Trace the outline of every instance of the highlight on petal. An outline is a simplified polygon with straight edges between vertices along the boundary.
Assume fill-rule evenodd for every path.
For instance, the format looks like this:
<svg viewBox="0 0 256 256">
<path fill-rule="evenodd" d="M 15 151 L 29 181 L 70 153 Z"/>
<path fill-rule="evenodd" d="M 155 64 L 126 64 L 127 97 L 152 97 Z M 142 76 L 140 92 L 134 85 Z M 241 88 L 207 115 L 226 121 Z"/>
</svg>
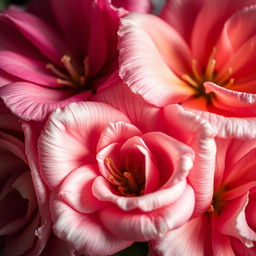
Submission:
<svg viewBox="0 0 256 256">
<path fill-rule="evenodd" d="M 96 199 L 92 193 L 92 185 L 95 179 L 99 174 L 97 165 L 86 165 L 72 171 L 65 179 L 61 186 L 58 196 L 64 199 L 65 203 L 69 204 L 72 208 L 81 213 L 89 214 L 95 212 L 106 205 L 102 202 Z"/>
<path fill-rule="evenodd" d="M 164 236 L 169 229 L 174 229 L 183 224 L 190 218 L 194 208 L 194 200 L 195 196 L 192 188 L 188 184 L 185 190 L 181 197 L 175 202 L 167 206 L 151 212 L 144 213 L 139 211 L 129 212 L 124 211 L 114 206 L 112 207 L 107 207 L 99 211 L 99 215 L 100 219 L 105 227 L 117 236 L 124 239 L 140 241 L 145 241 L 158 238 Z"/>
<path fill-rule="evenodd" d="M 120 75 L 123 80 L 135 94 L 139 94 L 147 101 L 157 106 L 163 106 L 169 103 L 178 103 L 183 100 L 194 94 L 193 88 L 188 87 L 186 83 L 180 80 L 170 69 L 168 61 L 173 60 L 172 63 L 175 63 L 174 70 L 183 68 L 181 72 L 184 70 L 184 59 L 188 58 L 188 54 L 184 44 L 178 36 L 173 37 L 179 41 L 177 42 L 172 42 L 173 35 L 174 31 L 160 19 L 154 16 L 138 14 L 133 13 L 127 16 L 123 19 L 118 33 L 119 37 L 120 65 Z M 159 34 L 161 35 L 169 40 L 162 40 Z M 167 44 L 173 43 L 172 48 Z M 166 28 L 161 30 L 162 25 Z M 153 25 L 154 29 L 149 30 Z"/>
<path fill-rule="evenodd" d="M 214 136 L 214 131 L 208 122 L 199 116 L 189 111 L 184 110 L 180 105 L 169 105 L 164 108 L 164 116 L 169 128 L 169 134 L 188 145 L 195 151 L 195 157 L 193 166 L 189 173 L 188 179 L 190 182 L 195 192 L 196 198 L 194 216 L 201 214 L 208 208 L 213 196 L 213 180 L 215 167 L 216 147 Z M 175 121 L 179 119 L 179 122 Z"/>
<path fill-rule="evenodd" d="M 57 90 L 50 88 L 42 87 L 31 83 L 21 82 L 16 82 L 3 87 L 0 90 L 0 95 L 7 107 L 16 115 L 21 118 L 25 120 L 32 120 L 39 121 L 43 120 L 54 110 L 59 107 L 63 107 L 69 103 L 76 101 L 84 100 L 88 98 L 90 94 L 89 92 L 84 92 L 71 97 L 72 95 L 70 90 Z"/>
<path fill-rule="evenodd" d="M 52 188 L 60 184 L 63 180 L 73 169 L 88 163 L 96 163 L 96 147 L 101 133 L 109 122 L 122 121 L 129 123 L 128 119 L 124 114 L 113 108 L 103 103 L 83 102 L 79 103 L 71 103 L 62 110 L 58 109 L 51 115 L 39 140 L 39 157 L 41 165 L 41 172 L 49 187 Z"/>
<path fill-rule="evenodd" d="M 129 11 L 134 12 L 139 12 L 146 13 L 150 11 L 152 3 L 148 0 L 140 0 L 139 2 L 136 0 L 112 0 L 112 4 L 117 7 L 122 7 Z"/>
<path fill-rule="evenodd" d="M 134 242 L 131 241 L 123 240 L 113 235 L 101 224 L 99 219 L 97 215 L 92 215 L 80 214 L 70 207 L 57 197 L 56 193 L 53 193 L 51 199 L 51 211 L 53 222 L 53 228 L 54 232 L 60 239 L 65 241 L 73 248 L 77 251 L 83 254 L 91 256 L 104 256 L 111 255 L 129 246 Z"/>
</svg>

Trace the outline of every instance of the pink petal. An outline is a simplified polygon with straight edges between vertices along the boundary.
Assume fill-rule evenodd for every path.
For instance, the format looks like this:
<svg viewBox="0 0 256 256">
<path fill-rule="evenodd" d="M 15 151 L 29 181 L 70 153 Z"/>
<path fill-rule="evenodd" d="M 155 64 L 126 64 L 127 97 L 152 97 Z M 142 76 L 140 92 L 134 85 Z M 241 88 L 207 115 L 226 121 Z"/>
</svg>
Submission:
<svg viewBox="0 0 256 256">
<path fill-rule="evenodd" d="M 86 165 L 72 171 L 65 179 L 61 186 L 58 196 L 62 197 L 65 201 L 65 203 L 69 204 L 72 208 L 81 213 L 85 213 L 87 214 L 92 213 L 102 208 L 105 204 L 96 199 L 92 193 L 92 185 L 95 179 L 99 174 L 97 165 Z"/>
<path fill-rule="evenodd" d="M 180 1 L 167 0 L 165 5 L 164 6 L 161 14 L 161 18 L 163 19 L 179 32 L 184 39 L 189 43 L 195 21 L 199 12 L 203 5 L 205 1 L 203 0 L 178 0 Z"/>
<path fill-rule="evenodd" d="M 97 151 L 101 150 L 105 147 L 113 143 L 118 143 L 122 144 L 123 143 L 128 139 L 134 136 L 139 136 L 142 134 L 141 133 L 137 127 L 131 124 L 119 121 L 114 123 L 110 122 L 103 132 L 102 132 L 97 145 Z"/>
<path fill-rule="evenodd" d="M 60 87 L 61 85 L 57 83 L 57 81 L 55 77 L 51 76 L 46 68 L 46 64 L 37 60 L 28 58 L 13 52 L 7 51 L 1 51 L 0 54 L 0 68 L 17 79 L 17 78 L 38 84 L 51 87 Z"/>
<path fill-rule="evenodd" d="M 253 117 L 245 117 L 241 118 L 231 117 L 226 117 L 220 114 L 216 114 L 209 112 L 193 110 L 192 109 L 189 111 L 196 113 L 199 117 L 204 119 L 206 120 L 212 125 L 215 135 L 221 138 L 240 138 L 244 140 L 249 139 L 254 139 L 256 135 L 255 125 L 255 121 L 256 119 Z"/>
<path fill-rule="evenodd" d="M 106 228 L 112 233 L 121 238 L 126 239 L 140 241 L 145 241 L 153 239 L 164 236 L 168 230 L 176 228 L 181 225 L 189 219 L 193 211 L 194 205 L 194 194 L 193 189 L 189 186 L 187 186 L 182 196 L 174 203 L 167 206 L 151 212 L 144 213 L 139 211 L 135 211 L 131 212 L 123 211 L 116 207 L 110 207 L 102 209 L 99 214 L 101 220 Z"/>
<path fill-rule="evenodd" d="M 240 10 L 227 20 L 224 26 L 221 37 L 218 44 L 218 49 L 216 59 L 219 67 L 223 66 L 232 55 L 249 39 L 254 36 L 256 32 L 255 25 L 256 20 L 255 19 L 256 15 L 255 14 L 256 10 L 256 6 L 251 6 Z"/>
<path fill-rule="evenodd" d="M 205 252 L 205 244 L 210 241 L 209 227 L 208 218 L 204 216 L 200 216 L 202 217 L 195 218 L 189 221 L 182 226 L 174 230 L 169 231 L 164 237 L 159 239 L 152 242 L 153 247 L 157 252 L 159 256 L 172 255 L 177 255 L 206 256 L 211 255 L 209 251 Z"/>
<path fill-rule="evenodd" d="M 1 87 L 8 84 L 12 82 L 16 82 L 17 78 L 16 78 L 13 76 L 2 70 L 0 70 L 0 87 Z"/>
<path fill-rule="evenodd" d="M 20 11 L 9 10 L 2 13 L 1 16 L 6 19 L 13 23 L 22 34 L 27 38 L 47 57 L 51 60 L 56 63 L 60 63 L 61 58 L 67 50 L 62 40 L 54 30 L 45 23 L 36 17 L 26 12 Z"/>
<path fill-rule="evenodd" d="M 144 132 L 146 132 L 153 129 L 154 131 L 155 129 L 159 130 L 160 124 L 158 120 L 159 114 L 159 108 L 154 107 L 143 100 L 143 98 L 132 93 L 130 89 L 125 85 L 120 82 L 115 85 L 113 85 L 97 93 L 93 98 L 93 100 L 103 102 L 108 104 L 118 109 L 127 115 L 133 124 Z M 140 121 L 143 120 L 143 122 Z"/>
<path fill-rule="evenodd" d="M 148 0 L 139 0 L 141 1 L 133 0 L 112 0 L 113 5 L 120 8 L 121 7 L 122 7 L 129 11 L 134 12 L 139 12 L 146 13 L 150 11 L 151 7 L 151 2 Z"/>
<path fill-rule="evenodd" d="M 65 89 L 60 90 L 49 88 L 43 87 L 29 83 L 21 82 L 17 82 L 1 88 L 0 91 L 0 95 L 8 108 L 16 115 L 25 120 L 32 120 L 39 121 L 43 120 L 53 111 L 57 108 L 62 107 L 72 102 L 76 101 L 86 100 L 91 93 L 86 91 L 72 97 L 72 91 Z"/>
<path fill-rule="evenodd" d="M 186 73 L 186 63 L 189 58 L 187 49 L 185 44 L 175 31 L 160 19 L 154 16 L 138 14 L 130 14 L 123 19 L 119 30 L 120 70 L 119 74 L 123 80 L 131 89 L 134 93 L 142 96 L 148 102 L 158 106 L 163 106 L 169 103 L 177 103 L 187 98 L 195 92 L 173 73 L 168 65 L 175 64 L 170 67 L 177 72 Z"/>
<path fill-rule="evenodd" d="M 70 245 L 77 251 L 83 254 L 90 256 L 101 256 L 110 255 L 123 249 L 127 247 L 132 244 L 132 242 L 121 239 L 114 236 L 103 227 L 98 218 L 97 215 L 91 215 L 81 214 L 77 212 L 57 198 L 53 193 L 51 201 L 51 210 L 53 222 L 53 229 L 56 235 L 62 240 L 66 241 Z"/>
<path fill-rule="evenodd" d="M 204 85 L 206 89 L 206 92 L 209 93 L 213 92 L 215 96 L 215 97 L 212 98 L 212 103 L 215 108 L 222 110 L 227 111 L 234 115 L 239 116 L 247 116 L 245 117 L 255 116 L 256 113 L 255 109 L 256 101 L 256 95 L 254 94 L 247 93 L 234 91 L 224 88 L 213 83 L 206 82 Z"/>
<path fill-rule="evenodd" d="M 171 204 L 178 200 L 184 191 L 186 186 L 186 182 L 184 181 L 178 183 L 172 186 L 172 187 L 160 189 L 154 192 L 136 197 L 125 197 L 117 195 L 111 185 L 107 180 L 102 177 L 98 177 L 94 182 L 92 187 L 93 193 L 95 197 L 102 201 L 111 202 L 117 205 L 121 209 L 125 211 L 129 211 L 133 210 L 138 209 L 144 212 L 149 212 Z"/>
<path fill-rule="evenodd" d="M 194 215 L 204 212 L 208 207 L 212 199 L 213 191 L 213 185 L 215 165 L 216 147 L 214 139 L 214 132 L 208 122 L 191 112 L 184 110 L 180 105 L 170 105 L 164 108 L 164 114 L 168 127 L 168 131 L 170 135 L 187 144 L 194 150 L 195 154 L 194 164 L 191 170 L 190 170 L 188 178 L 195 192 L 196 198 L 196 202 Z"/>
<path fill-rule="evenodd" d="M 255 4 L 255 0 L 236 1 L 228 0 L 219 1 L 217 0 L 213 0 L 211 1 L 204 1 L 202 7 L 197 15 L 193 30 L 191 42 L 194 58 L 201 62 L 206 62 L 212 50 L 216 43 L 216 41 L 219 37 L 223 26 L 227 19 L 233 14 L 244 7 L 249 6 L 252 4 Z M 207 49 L 203 52 L 202 49 Z"/>
<path fill-rule="evenodd" d="M 219 231 L 225 234 L 226 235 L 232 236 L 237 238 L 248 248 L 254 247 L 253 243 L 256 239 L 256 234 L 249 226 L 247 222 L 245 213 L 245 209 L 248 203 L 248 193 L 245 193 L 245 194 L 231 201 L 229 201 L 223 210 L 220 217 L 218 225 L 219 229 Z"/>
<path fill-rule="evenodd" d="M 88 102 L 86 103 L 73 103 L 69 105 L 63 110 L 58 109 L 51 115 L 39 141 L 39 153 L 41 165 L 41 172 L 50 188 L 57 186 L 73 169 L 88 163 L 96 163 L 96 147 L 101 133 L 108 123 L 122 120 L 126 122 L 130 122 L 125 115 L 112 107 L 102 103 L 96 103 Z M 56 170 L 55 166 L 59 166 Z"/>
<path fill-rule="evenodd" d="M 189 174 L 189 172 L 193 165 L 194 153 L 192 149 L 186 145 L 181 143 L 180 142 L 165 134 L 160 132 L 150 132 L 143 135 L 142 138 L 147 146 L 150 150 L 155 162 L 158 169 L 161 180 L 161 184 L 163 188 L 167 188 L 172 186 L 177 183 L 185 180 Z"/>
</svg>

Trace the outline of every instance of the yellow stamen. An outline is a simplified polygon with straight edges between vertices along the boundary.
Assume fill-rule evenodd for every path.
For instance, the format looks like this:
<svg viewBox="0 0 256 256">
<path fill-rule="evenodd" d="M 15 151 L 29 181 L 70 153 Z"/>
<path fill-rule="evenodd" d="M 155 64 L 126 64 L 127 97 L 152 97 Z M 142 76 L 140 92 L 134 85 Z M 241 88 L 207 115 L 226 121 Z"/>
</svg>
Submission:
<svg viewBox="0 0 256 256">
<path fill-rule="evenodd" d="M 67 55 L 64 55 L 61 60 L 71 77 L 76 83 L 79 83 L 80 75 L 77 70 L 74 66 L 71 61 L 71 57 Z"/>
<path fill-rule="evenodd" d="M 222 86 L 226 88 L 229 89 L 234 85 L 235 79 L 233 78 L 231 78 L 227 83 Z"/>
<path fill-rule="evenodd" d="M 192 61 L 192 70 L 196 80 L 201 82 L 202 78 L 202 77 L 199 72 L 198 69 L 197 61 L 194 59 Z"/>
<path fill-rule="evenodd" d="M 214 72 L 216 64 L 216 60 L 214 59 L 210 59 L 208 63 L 206 68 L 205 75 L 207 80 L 212 81 L 214 74 Z"/>
<path fill-rule="evenodd" d="M 199 87 L 198 83 L 190 76 L 187 74 L 183 74 L 182 77 L 183 81 L 184 80 L 194 87 L 197 88 Z"/>
<path fill-rule="evenodd" d="M 59 79 L 58 77 L 57 82 L 59 84 L 61 84 L 72 88 L 76 88 L 75 84 L 72 82 L 67 80 Z"/>
<path fill-rule="evenodd" d="M 106 166 L 108 170 L 113 177 L 113 178 L 119 180 L 117 181 L 122 181 L 122 176 L 121 174 L 115 165 L 112 159 L 110 158 L 105 158 L 104 163 Z"/>
<path fill-rule="evenodd" d="M 69 77 L 65 74 L 63 73 L 54 66 L 53 64 L 49 63 L 46 65 L 46 68 L 50 70 L 55 74 L 60 77 L 64 79 L 67 79 L 68 81 Z"/>
<path fill-rule="evenodd" d="M 128 181 L 129 189 L 134 192 L 136 192 L 138 190 L 138 186 L 134 178 L 130 172 L 124 172 L 124 177 L 126 177 Z"/>
</svg>

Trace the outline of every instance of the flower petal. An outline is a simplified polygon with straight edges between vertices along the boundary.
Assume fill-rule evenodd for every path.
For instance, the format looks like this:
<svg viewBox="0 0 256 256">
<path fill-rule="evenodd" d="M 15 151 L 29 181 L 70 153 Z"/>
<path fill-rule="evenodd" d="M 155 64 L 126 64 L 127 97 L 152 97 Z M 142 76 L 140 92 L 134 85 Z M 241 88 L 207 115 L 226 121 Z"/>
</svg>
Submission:
<svg viewBox="0 0 256 256">
<path fill-rule="evenodd" d="M 46 68 L 46 64 L 37 60 L 28 58 L 13 52 L 7 51 L 0 51 L 0 68 L 4 71 L 13 76 L 15 79 L 24 80 L 38 84 L 51 87 L 60 87 L 61 85 L 57 83 L 57 82 L 56 78 L 52 76 L 48 73 Z"/>
<path fill-rule="evenodd" d="M 208 219 L 204 215 L 193 219 L 189 221 L 182 226 L 174 230 L 169 231 L 164 237 L 159 239 L 152 242 L 153 247 L 157 252 L 159 256 L 172 255 L 180 256 L 184 255 L 199 256 L 211 255 L 209 250 L 207 255 L 205 249 L 205 244 L 210 241 L 210 235 L 208 231 L 209 227 Z"/>
<path fill-rule="evenodd" d="M 34 16 L 26 12 L 14 10 L 9 10 L 2 13 L 0 17 L 3 19 L 6 19 L 13 23 L 22 34 L 27 38 L 47 57 L 51 60 L 56 63 L 60 63 L 61 58 L 67 50 L 62 40 L 54 30 L 41 20 Z"/>
<path fill-rule="evenodd" d="M 43 120 L 54 110 L 59 107 L 63 107 L 69 103 L 76 101 L 87 100 L 89 92 L 84 92 L 71 97 L 72 90 L 57 90 L 50 88 L 43 87 L 29 83 L 21 82 L 16 82 L 3 87 L 0 90 L 0 95 L 8 108 L 16 115 L 25 120 L 34 120 L 39 121 Z"/>
<path fill-rule="evenodd" d="M 172 186 L 172 187 L 160 189 L 154 192 L 136 197 L 124 197 L 116 194 L 113 188 L 107 180 L 102 177 L 98 177 L 94 182 L 92 187 L 93 193 L 98 199 L 103 201 L 115 203 L 121 210 L 128 211 L 138 209 L 144 212 L 149 212 L 171 204 L 178 200 L 184 191 L 186 186 L 186 182 L 184 181 L 178 183 Z"/>
<path fill-rule="evenodd" d="M 131 121 L 131 123 L 138 127 L 141 131 L 146 132 L 150 130 L 159 130 L 160 124 L 158 120 L 160 109 L 155 107 L 148 103 L 141 97 L 132 93 L 130 89 L 119 81 L 118 83 L 107 88 L 97 93 L 92 99 L 98 101 L 106 103 L 118 109 L 127 115 Z M 143 122 L 140 121 L 143 120 Z"/>
<path fill-rule="evenodd" d="M 134 12 L 139 12 L 146 13 L 150 11 L 151 7 L 151 2 L 148 0 L 140 0 L 139 2 L 136 0 L 112 0 L 113 5 L 120 8 L 121 7 L 122 7 L 129 11 Z"/>
<path fill-rule="evenodd" d="M 92 213 L 102 208 L 105 204 L 96 199 L 92 193 L 92 185 L 95 179 L 99 174 L 97 165 L 86 165 L 72 171 L 65 179 L 61 186 L 58 196 L 62 197 L 68 205 L 69 204 L 72 208 L 81 213 L 85 213 L 87 214 Z"/>
<path fill-rule="evenodd" d="M 39 141 L 39 155 L 41 166 L 41 172 L 50 188 L 57 186 L 73 169 L 88 163 L 96 163 L 96 147 L 101 133 L 108 123 L 122 120 L 129 123 L 128 118 L 122 113 L 108 105 L 101 103 L 96 103 L 88 102 L 84 103 L 73 103 L 69 105 L 63 110 L 58 109 L 51 115 Z M 55 166 L 58 166 L 57 170 Z"/>
<path fill-rule="evenodd" d="M 195 216 L 205 211 L 208 207 L 212 199 L 213 191 L 213 185 L 215 165 L 216 147 L 214 139 L 214 131 L 207 121 L 191 112 L 184 110 L 180 105 L 170 105 L 164 108 L 164 113 L 165 119 L 168 125 L 168 131 L 170 135 L 185 143 L 193 149 L 195 153 L 195 157 L 194 164 L 191 170 L 190 170 L 188 178 L 195 192 L 196 198 L 195 210 L 194 214 Z"/>
<path fill-rule="evenodd" d="M 189 87 L 186 83 L 180 80 L 171 70 L 168 65 L 175 64 L 172 68 L 179 73 L 187 73 L 184 62 L 188 59 L 188 52 L 182 39 L 166 24 L 160 19 L 154 16 L 138 14 L 133 13 L 128 15 L 123 19 L 119 30 L 120 70 L 119 74 L 123 80 L 131 89 L 136 94 L 142 95 L 145 100 L 157 106 L 163 106 L 169 103 L 177 103 L 187 98 L 194 93 L 193 89 Z"/>
<path fill-rule="evenodd" d="M 168 230 L 176 228 L 181 225 L 189 219 L 193 211 L 194 207 L 194 194 L 193 190 L 190 186 L 186 186 L 186 188 L 182 196 L 175 202 L 167 206 L 151 212 L 144 213 L 139 211 L 129 212 L 123 211 L 116 207 L 110 207 L 100 210 L 99 215 L 102 222 L 107 229 L 117 236 L 126 239 L 140 241 L 145 241 L 158 238 L 164 236 Z"/>
<path fill-rule="evenodd" d="M 90 256 L 103 256 L 110 255 L 119 251 L 127 247 L 132 244 L 132 242 L 123 240 L 114 236 L 104 228 L 100 222 L 96 214 L 92 215 L 81 214 L 77 212 L 57 198 L 56 194 L 53 194 L 51 198 L 51 210 L 53 221 L 53 229 L 56 235 L 62 240 L 66 241 L 70 245 L 77 251 L 83 254 Z"/>
</svg>

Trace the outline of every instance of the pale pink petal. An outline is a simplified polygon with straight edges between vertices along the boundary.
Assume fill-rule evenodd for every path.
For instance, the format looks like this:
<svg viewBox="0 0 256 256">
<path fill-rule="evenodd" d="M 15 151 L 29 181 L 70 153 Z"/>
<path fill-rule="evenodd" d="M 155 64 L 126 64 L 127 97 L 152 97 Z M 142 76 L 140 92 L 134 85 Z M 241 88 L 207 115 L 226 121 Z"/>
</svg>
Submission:
<svg viewBox="0 0 256 256">
<path fill-rule="evenodd" d="M 141 1 L 133 0 L 112 0 L 112 4 L 117 7 L 122 7 L 129 11 L 134 12 L 139 12 L 146 13 L 150 11 L 152 3 L 148 0 L 139 0 Z"/>
<path fill-rule="evenodd" d="M 68 245 L 72 246 L 75 250 L 83 254 L 90 256 L 105 256 L 113 254 L 127 247 L 132 244 L 132 241 L 126 241 L 121 239 L 114 236 L 101 224 L 99 219 L 97 215 L 92 215 L 80 214 L 57 198 L 55 194 L 53 194 L 51 200 L 51 211 L 53 222 L 53 229 L 56 235 L 62 240 L 66 241 Z"/>
<path fill-rule="evenodd" d="M 41 167 L 41 172 L 50 188 L 57 186 L 73 169 L 88 163 L 96 163 L 96 147 L 101 133 L 106 126 L 110 122 L 120 121 L 129 122 L 128 118 L 122 113 L 112 107 L 102 103 L 86 102 L 88 103 L 73 103 L 69 105 L 63 110 L 58 109 L 51 115 L 47 124 L 46 125 L 39 142 L 39 152 Z"/>
<path fill-rule="evenodd" d="M 189 219 L 193 211 L 194 207 L 194 194 L 193 190 L 190 186 L 186 186 L 185 190 L 181 197 L 177 201 L 170 205 L 151 212 L 144 213 L 139 211 L 136 211 L 132 213 L 124 211 L 116 207 L 110 207 L 100 210 L 99 215 L 102 222 L 107 229 L 120 238 L 139 241 L 145 241 L 158 238 L 164 236 L 168 230 L 176 228 L 181 225 Z"/>
<path fill-rule="evenodd" d="M 65 179 L 61 186 L 58 196 L 63 198 L 65 202 L 78 212 L 87 214 L 92 213 L 102 208 L 105 204 L 96 199 L 92 193 L 92 185 L 95 179 L 99 174 L 97 165 L 86 165 L 72 171 Z"/>
<path fill-rule="evenodd" d="M 4 71 L 12 75 L 15 79 L 24 80 L 38 84 L 51 87 L 60 87 L 63 85 L 58 84 L 56 78 L 50 75 L 50 74 L 46 68 L 46 64 L 37 60 L 26 57 L 23 56 L 13 52 L 7 51 L 1 51 L 0 54 L 0 68 Z"/>
<path fill-rule="evenodd" d="M 119 74 L 123 80 L 131 89 L 136 94 L 142 95 L 144 99 L 153 104 L 159 106 L 163 106 L 169 103 L 177 103 L 187 98 L 194 93 L 193 89 L 189 87 L 186 83 L 182 81 L 173 73 L 168 65 L 171 59 L 175 66 L 171 68 L 178 70 L 182 73 L 186 72 L 184 61 L 188 57 L 185 49 L 185 44 L 177 34 L 173 36 L 175 32 L 166 24 L 160 19 L 154 16 L 138 14 L 130 14 L 123 19 L 119 30 L 120 70 Z M 173 38 L 178 41 L 173 42 Z"/>
<path fill-rule="evenodd" d="M 123 143 L 128 139 L 134 136 L 138 136 L 142 135 L 138 128 L 131 124 L 119 121 L 114 123 L 110 122 L 103 132 L 102 132 L 97 145 L 97 151 L 101 150 L 105 147 L 113 143 L 118 143 L 122 144 Z"/>
<path fill-rule="evenodd" d="M 186 182 L 184 181 L 178 183 L 172 186 L 172 187 L 160 189 L 154 192 L 136 197 L 124 197 L 116 194 L 116 192 L 108 181 L 102 177 L 98 177 L 94 182 L 92 187 L 93 193 L 98 199 L 103 201 L 115 203 L 121 210 L 128 211 L 138 209 L 144 212 L 149 212 L 171 204 L 178 200 L 184 191 L 186 186 Z"/>
<path fill-rule="evenodd" d="M 31 83 L 21 82 L 18 82 L 5 86 L 0 89 L 0 95 L 8 108 L 16 115 L 21 118 L 25 120 L 32 120 L 39 121 L 43 120 L 53 111 L 57 108 L 62 107 L 72 102 L 76 102 L 88 99 L 90 92 L 86 91 L 76 95 L 72 96 L 72 91 L 67 89 L 60 90 L 49 88 L 39 86 Z"/>
<path fill-rule="evenodd" d="M 185 180 L 189 174 L 189 172 L 193 165 L 194 153 L 192 149 L 186 145 L 181 143 L 173 138 L 163 133 L 159 132 L 151 132 L 143 135 L 142 138 L 149 149 L 151 153 L 154 157 L 155 162 L 159 172 L 159 177 L 161 180 L 161 185 L 164 189 L 172 186 L 177 183 Z"/>
<path fill-rule="evenodd" d="M 214 131 L 207 121 L 191 112 L 184 110 L 180 105 L 170 105 L 164 108 L 164 114 L 168 127 L 168 133 L 175 138 L 183 142 L 189 146 L 194 150 L 195 154 L 194 164 L 191 170 L 190 170 L 188 178 L 195 192 L 196 198 L 195 210 L 194 215 L 202 213 L 207 209 L 211 201 L 213 193 L 213 185 L 215 165 L 216 147 L 214 139 Z"/>
<path fill-rule="evenodd" d="M 206 252 L 205 249 L 205 244 L 210 241 L 209 226 L 208 219 L 206 216 L 202 216 L 193 219 L 189 221 L 182 226 L 178 228 L 167 233 L 164 237 L 159 239 L 152 242 L 153 248 L 155 249 L 159 256 L 171 255 L 184 256 L 182 255 L 201 256 L 211 256 L 210 251 Z"/>
<path fill-rule="evenodd" d="M 223 66 L 232 55 L 249 39 L 255 35 L 256 31 L 255 24 L 256 20 L 256 6 L 250 6 L 239 11 L 226 21 L 223 29 L 222 34 L 219 40 L 217 48 L 218 49 L 216 58 L 217 62 L 216 62 L 219 67 Z"/>
<path fill-rule="evenodd" d="M 252 106 L 256 106 L 256 95 L 248 93 L 242 92 L 233 91 L 209 82 L 207 82 L 204 84 L 207 93 L 214 93 L 215 98 L 214 96 L 212 99 L 212 103 L 215 108 L 222 110 L 227 111 L 234 115 L 239 116 L 244 116 L 246 117 L 255 116 L 256 112 L 254 107 Z"/>
<path fill-rule="evenodd" d="M 103 102 L 108 104 L 118 109 L 127 115 L 133 124 L 144 132 L 151 130 L 159 130 L 161 124 L 158 120 L 159 114 L 160 109 L 153 106 L 149 104 L 141 97 L 132 93 L 130 89 L 120 82 L 115 85 L 111 86 L 110 87 L 99 92 L 93 97 L 93 100 Z M 140 121 L 143 120 L 143 122 Z"/>
<path fill-rule="evenodd" d="M 248 193 L 246 193 L 241 196 L 231 201 L 229 201 L 222 211 L 219 221 L 218 226 L 219 231 L 226 235 L 232 236 L 237 238 L 248 248 L 250 248 L 254 246 L 253 244 L 256 240 L 256 234 L 249 226 L 246 219 L 245 213 L 245 209 L 248 203 Z"/>
<path fill-rule="evenodd" d="M 56 63 L 60 63 L 60 60 L 67 50 L 62 40 L 55 31 L 54 32 L 50 26 L 46 23 L 34 16 L 26 12 L 20 11 L 9 10 L 1 13 L 1 17 L 6 19 L 13 23 L 22 34 L 27 38 L 47 57 L 51 60 Z"/>
<path fill-rule="evenodd" d="M 213 126 L 215 135 L 221 138 L 235 138 L 239 139 L 239 138 L 244 140 L 247 139 L 254 139 L 256 135 L 255 123 L 256 119 L 256 118 L 252 117 L 245 117 L 241 118 L 231 117 L 226 117 L 220 114 L 216 114 L 209 112 L 203 111 L 199 111 L 190 109 L 190 111 L 195 113 L 201 118 L 205 119 Z"/>
</svg>

